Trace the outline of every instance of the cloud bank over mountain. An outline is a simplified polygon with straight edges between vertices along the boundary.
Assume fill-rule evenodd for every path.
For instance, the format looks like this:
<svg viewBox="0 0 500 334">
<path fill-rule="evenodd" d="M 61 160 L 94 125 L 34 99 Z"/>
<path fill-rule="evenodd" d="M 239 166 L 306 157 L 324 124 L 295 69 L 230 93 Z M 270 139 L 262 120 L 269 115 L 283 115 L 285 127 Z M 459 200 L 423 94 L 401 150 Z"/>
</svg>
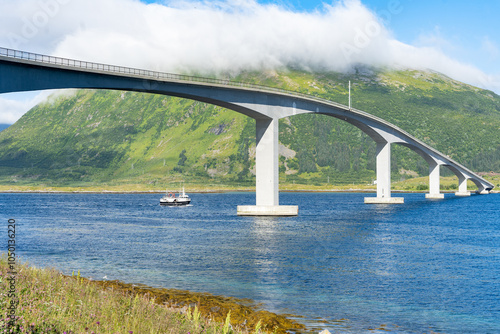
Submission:
<svg viewBox="0 0 500 334">
<path fill-rule="evenodd" d="M 470 84 L 500 92 L 500 81 L 498 77 L 488 75 L 473 66 L 454 60 L 437 48 L 408 45 L 397 41 L 386 27 L 386 23 L 405 10 L 403 1 L 389 1 L 386 10 L 374 13 L 358 0 L 347 0 L 332 3 L 312 12 L 299 12 L 278 5 L 260 4 L 253 0 L 187 1 L 167 1 L 162 4 L 147 4 L 134 0 L 22 0 L 0 2 L 0 44 L 6 47 L 43 53 L 64 57 L 172 72 L 183 72 L 203 74 L 237 73 L 242 70 L 258 70 L 294 66 L 309 70 L 348 71 L 358 64 L 435 70 Z"/>
</svg>

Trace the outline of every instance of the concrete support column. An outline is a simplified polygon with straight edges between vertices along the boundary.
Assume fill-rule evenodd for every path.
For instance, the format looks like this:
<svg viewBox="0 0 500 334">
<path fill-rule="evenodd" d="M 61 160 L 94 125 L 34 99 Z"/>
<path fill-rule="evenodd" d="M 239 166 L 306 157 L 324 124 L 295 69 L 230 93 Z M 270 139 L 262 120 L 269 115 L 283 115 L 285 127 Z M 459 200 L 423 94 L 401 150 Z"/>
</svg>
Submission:
<svg viewBox="0 0 500 334">
<path fill-rule="evenodd" d="M 376 162 L 377 184 L 377 198 L 391 198 L 391 156 L 390 143 L 377 143 L 376 152 Z"/>
<path fill-rule="evenodd" d="M 378 141 L 376 151 L 376 162 L 377 184 L 377 198 L 369 197 L 365 198 L 365 203 L 370 204 L 399 204 L 404 203 L 404 198 L 391 198 L 391 147 L 389 142 L 385 142 L 379 143 Z"/>
<path fill-rule="evenodd" d="M 256 122 L 256 206 L 275 206 L 279 205 L 279 174 L 278 139 L 279 130 L 278 129 L 278 120 L 270 119 L 257 119 Z"/>
<path fill-rule="evenodd" d="M 459 187 L 458 192 L 455 193 L 456 196 L 469 196 L 471 195 L 469 191 L 467 189 L 467 179 L 465 176 L 461 175 L 458 176 L 459 182 Z"/>
<path fill-rule="evenodd" d="M 440 194 L 440 165 L 433 161 L 433 162 L 429 164 L 429 192 L 430 193 L 426 194 L 426 198 L 433 199 L 440 199 L 444 198 L 444 194 Z"/>
<path fill-rule="evenodd" d="M 279 131 L 279 123 L 278 119 L 256 119 L 256 206 L 238 206 L 237 211 L 237 215 L 252 216 L 296 216 L 298 213 L 298 206 L 279 206 L 279 147 L 278 143 Z"/>
</svg>

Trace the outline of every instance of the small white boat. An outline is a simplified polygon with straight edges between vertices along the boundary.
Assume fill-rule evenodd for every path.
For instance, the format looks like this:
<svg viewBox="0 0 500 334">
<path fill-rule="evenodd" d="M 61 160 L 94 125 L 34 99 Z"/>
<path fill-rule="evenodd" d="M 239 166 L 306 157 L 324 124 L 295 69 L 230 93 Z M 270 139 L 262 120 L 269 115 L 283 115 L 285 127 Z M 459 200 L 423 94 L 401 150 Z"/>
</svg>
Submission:
<svg viewBox="0 0 500 334">
<path fill-rule="evenodd" d="M 160 203 L 161 205 L 174 206 L 181 206 L 190 204 L 191 200 L 189 196 L 185 193 L 184 189 L 183 187 L 181 192 L 179 192 L 177 198 L 173 192 L 166 192 L 166 194 L 160 199 Z"/>
</svg>

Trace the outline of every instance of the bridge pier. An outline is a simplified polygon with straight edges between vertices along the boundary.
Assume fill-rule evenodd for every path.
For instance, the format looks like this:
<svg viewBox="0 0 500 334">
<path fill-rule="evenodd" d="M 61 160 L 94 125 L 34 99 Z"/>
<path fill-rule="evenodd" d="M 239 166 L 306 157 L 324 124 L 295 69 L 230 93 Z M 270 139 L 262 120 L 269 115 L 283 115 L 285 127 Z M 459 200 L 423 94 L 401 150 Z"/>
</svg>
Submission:
<svg viewBox="0 0 500 334">
<path fill-rule="evenodd" d="M 431 199 L 442 199 L 444 198 L 444 194 L 440 193 L 440 165 L 433 161 L 429 163 L 429 193 L 425 195 L 426 198 Z"/>
<path fill-rule="evenodd" d="M 459 183 L 459 187 L 458 192 L 455 193 L 456 196 L 461 196 L 465 197 L 466 196 L 470 196 L 471 194 L 467 189 L 467 179 L 466 177 L 462 175 L 458 175 Z"/>
<path fill-rule="evenodd" d="M 377 142 L 376 155 L 377 153 L 376 160 L 377 186 L 377 197 L 365 197 L 364 202 L 367 204 L 400 204 L 404 203 L 404 198 L 400 197 L 391 197 L 391 147 L 389 142 Z"/>
<path fill-rule="evenodd" d="M 256 206 L 237 206 L 237 215 L 248 216 L 294 216 L 298 215 L 298 206 L 279 206 L 279 148 L 278 144 L 279 130 L 278 126 L 279 119 L 256 119 Z"/>
</svg>

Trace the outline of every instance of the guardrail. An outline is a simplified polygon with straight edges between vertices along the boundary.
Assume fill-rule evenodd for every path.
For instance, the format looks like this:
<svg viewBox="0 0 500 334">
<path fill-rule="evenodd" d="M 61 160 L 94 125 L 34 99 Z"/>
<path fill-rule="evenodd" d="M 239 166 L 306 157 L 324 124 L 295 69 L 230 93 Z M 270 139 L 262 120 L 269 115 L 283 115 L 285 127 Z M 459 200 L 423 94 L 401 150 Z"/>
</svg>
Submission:
<svg viewBox="0 0 500 334">
<path fill-rule="evenodd" d="M 272 92 L 303 97 L 320 101 L 335 105 L 341 108 L 347 108 L 345 105 L 327 100 L 313 95 L 284 89 L 267 86 L 235 81 L 228 79 L 219 79 L 177 74 L 140 69 L 135 68 L 111 65 L 77 60 L 40 54 L 17 50 L 0 47 L 0 56 L 27 60 L 81 69 L 102 71 L 112 73 L 117 73 L 145 77 L 156 80 L 172 80 L 196 83 L 203 83 L 235 87 L 247 88 L 267 92 Z"/>
</svg>

